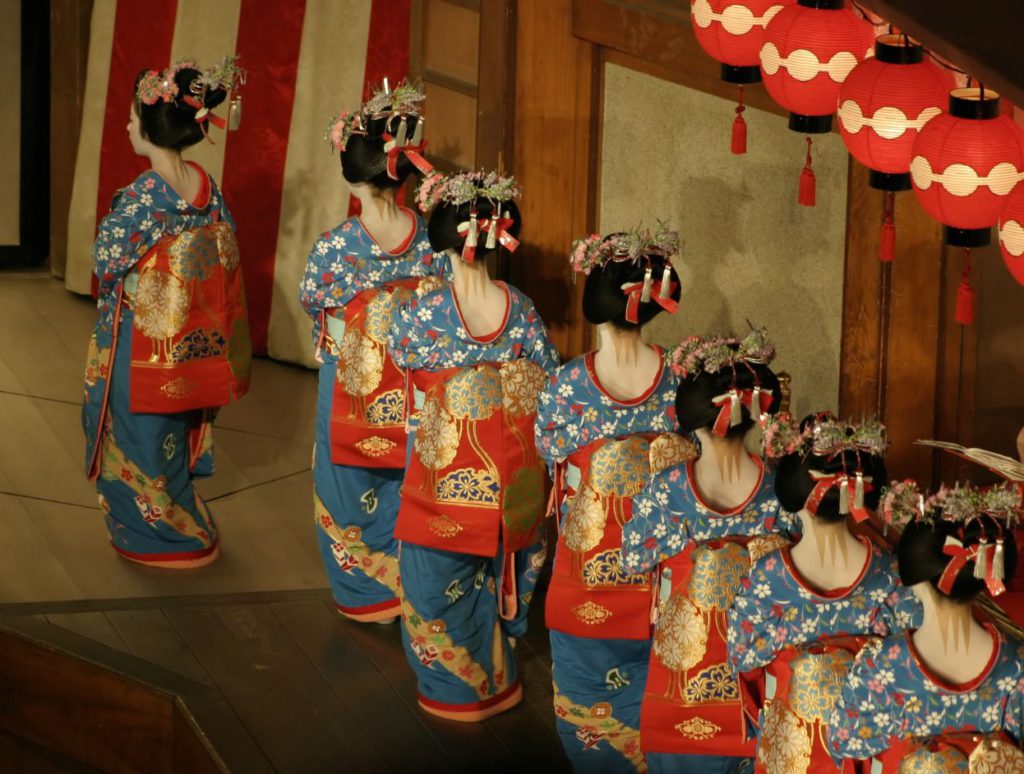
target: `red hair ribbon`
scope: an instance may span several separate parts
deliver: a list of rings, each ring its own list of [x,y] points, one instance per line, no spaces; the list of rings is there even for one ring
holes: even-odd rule
[[[864,494],[874,490],[871,477],[866,477],[859,473],[852,475],[842,472],[831,474],[824,474],[818,471],[811,471],[810,475],[816,483],[808,499],[805,508],[815,516],[823,499],[832,488],[839,486],[839,514],[852,514],[856,522],[860,523],[867,519],[869,514],[864,505]]]
[[[428,141],[424,140],[415,145],[410,142],[399,144],[398,140],[385,132],[382,136],[385,142],[384,149],[387,157],[386,170],[389,177],[394,180],[399,180],[397,168],[398,159],[400,154],[404,154],[424,175],[429,174],[434,171],[434,167],[422,156]]]
[[[209,137],[207,130],[204,124],[208,122],[222,130],[226,129],[227,123],[224,119],[214,114],[197,99],[190,95],[186,95],[182,101],[196,110],[195,121],[200,124],[204,135],[212,144],[213,141]]]
[[[984,537],[980,543],[965,548],[961,541],[954,537],[948,535],[942,553],[951,557],[937,584],[938,589],[945,594],[950,594],[957,576],[967,563],[972,560],[976,562],[975,577],[978,577],[978,571],[982,569],[986,586],[992,596],[997,596],[1005,591],[1005,585],[993,568],[997,550],[997,543],[989,543]]]
[[[755,413],[753,407],[756,395],[758,407],[758,415],[765,413],[771,406],[773,395],[772,390],[764,390],[756,386],[752,388],[739,389],[734,387],[728,392],[713,398],[712,403],[720,409],[712,430],[715,435],[725,438],[730,428],[740,424],[742,420],[742,407],[745,406],[751,414]]]
[[[458,234],[465,240],[461,258],[468,263],[474,263],[480,233],[486,232],[490,235],[486,244],[488,248],[494,248],[498,242],[511,252],[515,251],[521,242],[508,231],[514,224],[514,219],[506,217],[477,220],[477,214],[473,212],[470,220],[462,223],[457,227]]]
[[[639,306],[643,292],[644,281],[624,285],[622,289],[628,298],[625,316],[626,321],[634,324],[638,323]],[[669,313],[674,315],[678,310],[678,303],[670,297],[677,287],[677,283],[670,282],[667,293],[661,293],[664,279],[652,282],[650,300],[654,301]]]

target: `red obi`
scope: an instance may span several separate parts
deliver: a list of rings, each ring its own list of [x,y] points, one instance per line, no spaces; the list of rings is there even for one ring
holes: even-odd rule
[[[727,612],[752,560],[787,542],[782,536],[771,535],[762,537],[731,536],[723,539],[689,544],[685,550],[660,565],[658,616],[650,660],[650,667],[641,710],[641,745],[648,752],[754,757],[756,740],[748,733],[739,681],[727,659]]]
[[[433,372],[414,371],[413,383],[424,395],[410,461],[405,476],[395,535],[400,540],[431,548],[490,557],[498,555],[499,538],[505,554],[533,545],[544,510],[544,466],[535,447],[533,429],[539,392],[547,383],[547,374],[530,360],[518,359],[508,363],[488,363]]]
[[[162,238],[138,264],[138,285],[130,302],[134,310],[130,370],[130,408],[133,413],[169,413],[223,406],[248,392],[251,361],[251,343],[237,242],[229,223],[216,222]]]
[[[857,653],[870,638],[863,636],[830,638],[826,641],[793,648],[784,648],[764,670],[757,670],[758,675],[763,675],[763,685],[758,686],[758,692],[763,691],[762,723],[754,771],[768,774],[801,774],[839,771],[830,755],[826,736],[830,714],[840,697],[847,673]],[[745,673],[743,688],[747,689]]]
[[[386,350],[387,336],[394,310],[413,297],[423,278],[408,278],[361,292],[342,309],[328,310],[323,321],[324,343],[338,358],[332,404],[330,438],[332,463],[342,465],[377,468],[404,468],[406,463],[405,394],[405,377]],[[336,320],[343,320],[344,331],[331,335]],[[431,282],[438,282],[437,278],[425,278]]]
[[[616,638],[644,640],[649,638],[652,603],[652,573],[628,574],[621,567],[622,526],[631,519],[633,497],[641,491],[654,473],[693,458],[695,454],[693,444],[675,433],[634,435],[620,440],[612,438],[598,440],[576,451],[567,460],[568,475],[559,475],[557,502],[569,502],[558,540],[555,561],[546,602],[546,626],[579,637],[602,639]]]
[[[1009,735],[1002,733],[983,734],[963,732],[930,739],[902,738],[876,759],[882,763],[881,774],[895,774],[906,771],[919,772],[1024,772],[1024,754]],[[870,761],[852,761],[846,760],[842,771],[846,774],[869,771]]]

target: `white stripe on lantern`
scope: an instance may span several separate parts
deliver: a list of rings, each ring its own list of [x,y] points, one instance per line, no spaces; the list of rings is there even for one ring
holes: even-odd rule
[[[799,81],[804,82],[812,80],[821,73],[827,73],[834,82],[841,84],[859,61],[852,52],[844,51],[836,53],[826,63],[822,63],[814,52],[804,49],[797,49],[784,58],[774,43],[768,42],[761,49],[761,66],[768,75],[775,75],[781,67],[787,69],[790,76]]]
[[[981,186],[987,186],[994,195],[1001,196],[1008,196],[1017,183],[1024,179],[1024,172],[1018,171],[1012,163],[1002,162],[995,165],[987,175],[981,175],[972,168],[964,164],[955,163],[950,165],[942,173],[936,173],[932,168],[928,159],[922,156],[917,156],[911,161],[910,170],[915,187],[927,191],[933,183],[939,183],[952,195],[962,197],[970,196]]]

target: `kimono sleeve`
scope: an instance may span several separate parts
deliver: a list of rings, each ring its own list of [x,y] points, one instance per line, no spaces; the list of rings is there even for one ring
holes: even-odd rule
[[[739,589],[727,614],[727,642],[730,661],[735,671],[743,673],[765,666],[773,661],[777,653],[776,641],[773,632],[766,630],[771,618],[768,608],[770,599],[766,594],[772,586],[771,578],[760,560],[752,566],[748,575],[741,578]]]
[[[889,749],[891,738],[899,735],[899,725],[894,699],[885,686],[892,681],[892,665],[883,656],[883,651],[893,645],[891,639],[870,641],[860,652],[848,673],[839,699],[832,712],[827,733],[830,753],[839,766],[844,759],[868,759]]]
[[[623,526],[622,563],[626,572],[635,574],[646,572],[663,560],[682,551],[691,538],[688,522],[672,509],[673,494],[682,486],[679,465],[663,470],[654,476],[645,488],[633,499],[633,517]]]
[[[552,373],[561,365],[560,357],[557,348],[550,340],[545,326],[536,310],[531,304],[525,318],[522,356],[530,359],[548,373]]]
[[[352,291],[356,286],[355,268],[352,262],[342,258],[331,244],[332,235],[327,232],[315,242],[308,256],[305,271],[299,287],[299,300],[308,315],[317,321],[322,312],[327,309],[343,306],[356,294]]]
[[[443,301],[442,290],[422,296],[414,297],[407,303],[400,306],[393,314],[388,336],[387,349],[398,368],[418,370],[436,370],[441,356],[438,332],[432,325],[435,307]]]
[[[548,465],[550,471],[556,464],[565,460],[575,449],[574,437],[579,419],[571,410],[569,400],[561,393],[563,386],[564,366],[550,377],[548,384],[539,395],[537,416],[535,422],[535,436],[538,452]]]
[[[1016,687],[1011,691],[1003,712],[1003,728],[1017,740],[1022,740],[1024,732],[1024,675],[1024,666],[1018,657],[1017,662],[1018,667],[1016,671],[1017,679]]]
[[[108,295],[114,287],[135,265],[159,238],[163,229],[161,220],[153,208],[152,179],[148,174],[142,176],[127,187],[118,191],[112,202],[111,210],[100,222],[93,248],[94,270],[99,283],[99,293],[101,297]]]

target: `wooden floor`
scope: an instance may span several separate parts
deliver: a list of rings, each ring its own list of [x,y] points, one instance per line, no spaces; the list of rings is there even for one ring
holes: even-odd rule
[[[333,609],[321,567],[312,522],[309,472],[315,380],[313,373],[267,361],[257,362],[253,394],[223,412],[216,435],[218,474],[202,486],[222,530],[223,555],[214,566],[193,572],[159,571],[126,563],[110,551],[94,493],[81,472],[83,445],[78,418],[82,364],[94,312],[90,302],[67,295],[59,283],[39,275],[0,275],[0,504],[0,623],[31,619],[35,631],[73,632],[105,661],[153,684],[195,685],[223,699],[230,721],[202,728],[227,762],[244,761],[235,770],[296,772],[459,771],[567,771],[555,731],[551,702],[551,666],[540,597],[531,611],[531,630],[516,648],[527,695],[519,708],[480,724],[464,725],[427,716],[416,707],[415,681],[401,646],[398,625],[355,624],[342,619]],[[0,736],[2,770],[77,771],[81,768]]]

